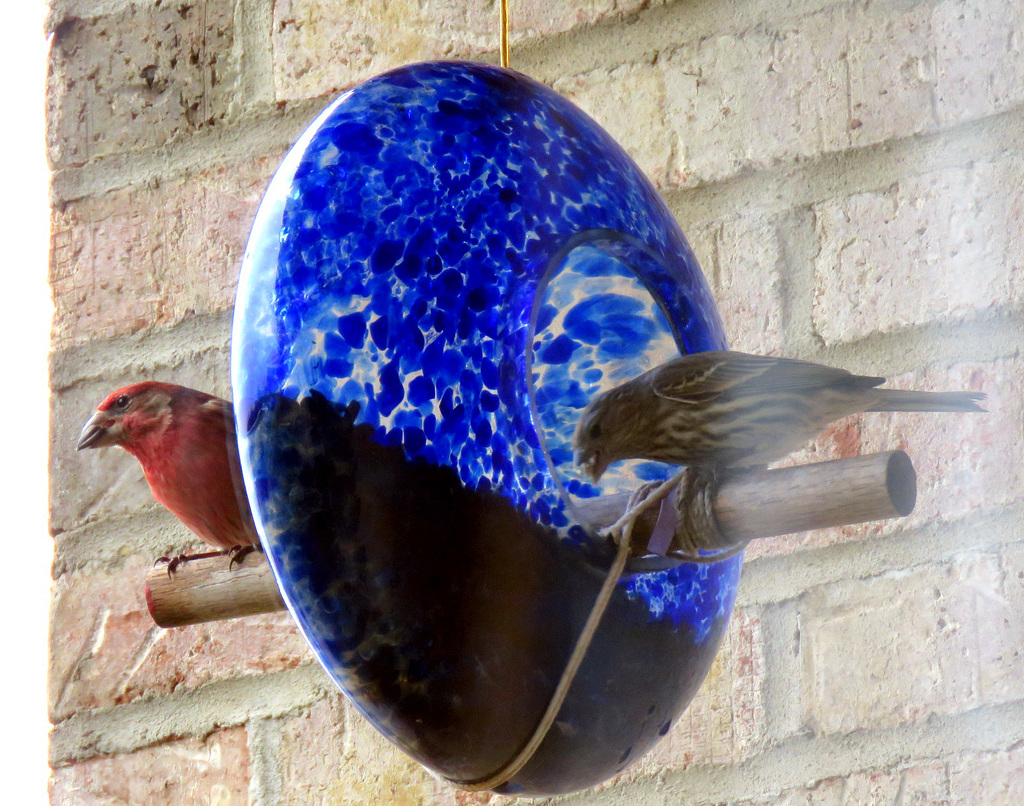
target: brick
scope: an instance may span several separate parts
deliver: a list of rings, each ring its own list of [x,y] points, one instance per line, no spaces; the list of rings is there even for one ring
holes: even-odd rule
[[[947,764],[940,762],[932,762],[912,766],[902,771],[902,800],[895,801],[901,806],[938,806],[947,802],[949,788],[949,769]]]
[[[736,802],[729,806],[828,806],[862,806],[866,804],[893,804],[897,806],[931,806],[948,805],[948,776],[945,764],[928,764],[897,770],[881,770],[859,771],[844,777],[836,777],[819,780],[807,785]],[[712,801],[698,806],[712,806]]]
[[[764,25],[739,33],[724,34],[689,43],[658,61],[665,73],[667,113],[671,129],[677,138],[673,177],[675,183],[685,186],[723,179],[745,168],[766,168],[776,160],[804,158],[843,148],[849,145],[846,70],[843,60],[849,23],[845,9],[834,8],[775,26]]]
[[[995,509],[1024,499],[1024,482],[1018,470],[1024,463],[1024,437],[1020,425],[1024,418],[1024,363],[1019,357],[988,363],[965,362],[946,367],[935,366],[923,371],[892,377],[887,385],[897,388],[938,391],[961,390],[985,391],[989,397],[982,405],[989,411],[985,414],[931,413],[881,413],[865,415],[862,428],[863,450],[867,452],[902,448],[911,455],[917,474],[918,496],[915,510],[909,517],[891,523],[890,528],[913,528],[937,522],[953,522],[971,513]]]
[[[685,229],[685,236],[695,255],[709,286],[712,282],[716,269],[716,260],[717,243],[722,225],[719,221],[695,225],[687,225]],[[681,217],[676,215],[677,220]]]
[[[49,786],[51,806],[80,806],[86,804],[158,804],[164,806],[244,806],[248,803],[249,759],[246,730],[240,727],[215,733],[204,739],[182,739],[124,754],[87,760],[54,770]]]
[[[454,806],[512,806],[522,803],[522,799],[511,796],[505,796],[487,792],[470,792],[459,790],[454,790]]]
[[[851,143],[856,146],[870,144],[912,135],[935,128],[933,108],[933,92],[935,85],[935,65],[930,6],[923,4],[907,7],[873,4],[858,15],[851,29],[847,59],[849,76]]]
[[[996,598],[990,604],[991,620],[980,622],[977,626],[980,661],[979,678],[979,693],[984,702],[1007,702],[1024,698],[1024,648],[1020,639],[1024,632],[1024,545],[1019,544],[1005,549],[1000,561],[1001,584],[995,592]],[[1024,756],[1017,760],[1024,763]]]
[[[48,107],[49,158],[54,166],[79,165],[99,157],[160,146],[177,137],[189,134],[225,118],[230,104],[235,100],[236,76],[232,60],[234,3],[230,0],[199,0],[186,4],[132,4],[90,18],[64,16],[53,33],[47,91]]]
[[[981,705],[987,694],[981,689],[982,665],[996,661],[1003,668],[984,672],[989,679],[1009,676],[1020,659],[996,656],[978,646],[981,639],[999,635],[1003,646],[1017,638],[1006,624],[1007,608],[1001,597],[1003,575],[998,558],[990,555],[958,558],[955,562],[871,579],[838,583],[811,591],[801,605],[801,660],[804,670],[803,686],[807,720],[823,733],[844,733],[858,729],[885,727],[922,720],[933,714],[957,713]],[[988,621],[993,624],[982,632],[978,626]]]
[[[935,43],[936,77],[936,113],[939,121],[945,124],[984,117],[1019,105],[1024,99],[1024,49],[1021,44],[1024,33],[1024,6],[1014,0],[954,0],[940,3],[934,9],[932,21]]]
[[[314,660],[287,612],[171,629],[158,628],[151,620],[144,599],[144,579],[155,558],[133,556],[119,568],[68,573],[53,583],[49,672],[49,704],[51,719],[57,722],[79,711],[117,705],[194,688],[210,682],[288,669]]]
[[[344,803],[348,806],[360,806],[385,802],[397,806],[419,806],[427,804],[454,804],[454,790],[427,772],[423,767],[385,740],[341,695],[331,695],[299,715],[280,720],[276,755],[281,788],[274,806]]]
[[[792,219],[785,217],[767,219],[760,215],[752,214],[688,228],[686,235],[708,283],[723,323],[730,348],[760,354],[780,354],[784,346],[783,320],[786,307],[786,293],[784,273],[788,269],[779,233],[792,225]]]
[[[498,45],[498,24],[495,4],[479,0],[468,3],[444,0],[427,4],[406,2],[375,6],[353,0],[341,3],[324,0],[290,0],[274,3],[273,49],[275,94],[280,102],[313,98],[339,90],[403,64],[430,59],[472,59],[496,52]],[[546,37],[616,15],[626,14],[646,5],[642,0],[589,0],[579,3],[553,4],[532,0],[512,5],[510,25],[513,49],[527,40]]]
[[[569,3],[552,3],[547,0],[522,0],[510,5],[510,32],[513,36],[513,42],[544,37],[597,23],[613,17],[621,17],[639,10],[665,4],[664,0],[587,0]],[[485,30],[497,31],[497,24],[492,17],[485,16]]]
[[[130,188],[74,202],[52,213],[51,282],[54,297],[53,344],[57,348],[180,322],[188,317],[228,309],[232,306],[243,252],[258,204],[279,159],[278,155],[229,166],[222,166],[153,188]]]
[[[1024,98],[1024,54],[1020,44],[1024,26],[1024,9],[1012,0],[984,0],[970,3],[956,0],[936,4],[869,5],[855,15],[850,37],[849,54],[851,136],[853,145],[866,145],[935,130],[960,122],[982,118],[1019,105]]]
[[[915,325],[954,321],[993,309],[1019,308],[1024,301],[1024,249],[1013,237],[1016,217],[1024,210],[1024,161],[1018,156],[1000,156],[959,168],[934,171],[895,182],[889,187],[815,205],[820,251],[816,260],[813,317],[814,328],[827,344],[846,342]]]
[[[194,357],[188,364],[140,371],[133,366],[131,354],[125,356],[126,365],[115,374],[77,385],[51,395],[49,475],[50,495],[50,530],[55,534],[70,530],[83,523],[124,516],[156,506],[137,460],[118,448],[76,451],[75,447],[82,426],[98,405],[109,393],[122,386],[149,378],[179,383],[218,395],[229,396],[227,349],[230,334],[224,333],[224,350]],[[189,534],[182,526],[181,535]]]
[[[648,177],[658,186],[666,182],[672,135],[664,117],[664,77],[662,71],[650,64],[631,64],[608,70],[598,70],[554,82],[553,88],[579,106],[599,123],[626,150]]]
[[[989,806],[1010,806],[1024,802],[1024,747],[1019,745],[1008,750],[994,753],[976,754],[953,761],[950,772],[952,798],[950,802],[956,806],[973,806],[980,803]]]
[[[781,351],[783,344],[782,322],[784,305],[784,291],[781,273],[782,252],[776,223],[752,217],[744,217],[724,222],[717,233],[715,269],[712,281],[712,290],[732,349],[760,354],[773,354]]]
[[[762,747],[765,734],[765,718],[762,685],[764,670],[764,649],[760,618],[756,612],[736,610],[733,614],[729,627],[707,677],[694,700],[665,736],[649,753],[623,774],[622,779],[633,780],[695,765],[725,765],[737,763],[751,756]]]

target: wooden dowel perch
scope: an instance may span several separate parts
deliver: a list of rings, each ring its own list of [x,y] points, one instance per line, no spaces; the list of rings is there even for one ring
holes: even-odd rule
[[[161,627],[174,627],[278,611],[286,609],[266,558],[262,553],[253,552],[229,569],[230,559],[226,556],[205,557],[180,563],[172,575],[168,574],[166,563],[158,563],[148,573],[146,579],[146,600],[149,611],[156,624]]]
[[[741,540],[775,536],[816,529],[905,516],[911,513],[916,503],[916,475],[910,458],[904,451],[893,451],[808,465],[795,466],[737,478],[722,486],[715,503],[715,513],[721,533],[732,539]]]
[[[816,529],[909,515],[916,503],[916,476],[910,457],[901,450],[741,475],[724,480],[713,501],[714,518],[722,536],[736,542]],[[146,597],[151,615],[159,626],[170,627],[276,611],[285,608],[264,555],[251,553],[240,566],[230,569],[227,556],[198,559],[181,564],[170,577],[165,564],[156,565],[146,577]],[[656,554],[672,555],[675,517],[671,495],[647,517],[648,550]],[[575,502],[581,515],[595,528],[608,527],[624,512],[629,494]]]

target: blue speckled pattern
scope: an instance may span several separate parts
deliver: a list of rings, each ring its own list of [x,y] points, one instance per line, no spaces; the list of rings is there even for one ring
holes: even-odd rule
[[[488,774],[471,759],[445,756],[436,737],[409,723],[398,704],[375,677],[386,647],[390,672],[422,688],[452,672],[456,662],[431,655],[427,628],[413,616],[379,615],[405,601],[395,578],[373,566],[374,535],[365,525],[371,484],[346,464],[332,466],[347,514],[322,529],[307,513],[336,492],[307,493],[304,478],[340,451],[354,462],[396,463],[393,480],[418,467],[443,487],[442,470],[466,494],[517,513],[559,547],[556,562],[581,569],[605,548],[578,520],[566,494],[582,499],[665,477],[665,466],[640,461],[613,468],[598,490],[575,474],[570,436],[588,397],[677,354],[724,347],[722,326],[690,248],[655,190],[619,146],[580,110],[544,86],[511,71],[478,64],[436,62],[409,66],[374,78],[339,97],[303,134],[272,180],[257,216],[243,265],[235,313],[232,373],[244,471],[262,539],[289,606],[326,668],[379,728],[417,757],[452,777]],[[646,624],[659,626],[657,644],[699,658],[673,701],[656,705],[672,718],[692,695],[692,677],[708,665],[731,610],[741,559],[634,575],[623,582],[608,618],[620,618],[623,636]],[[561,791],[582,781],[545,769],[542,755],[513,783],[525,791]],[[316,392],[335,407],[333,430],[295,420],[296,409],[275,401],[308,400]],[[592,780],[626,766],[657,734],[656,724],[613,765],[592,762]],[[592,683],[615,674],[615,647],[594,648],[607,661]],[[566,711],[583,707],[588,676],[581,671],[580,700],[567,700]],[[546,692],[557,678],[557,658],[540,686]],[[566,643],[561,636],[550,645],[558,658]],[[351,452],[337,434],[356,434]],[[566,762],[552,749],[551,770]],[[333,455],[323,447],[338,437]]]

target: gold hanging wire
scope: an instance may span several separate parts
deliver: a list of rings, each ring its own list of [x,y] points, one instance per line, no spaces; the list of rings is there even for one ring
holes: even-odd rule
[[[500,0],[500,63],[503,68],[509,68],[510,64],[509,23],[509,17],[508,0]]]

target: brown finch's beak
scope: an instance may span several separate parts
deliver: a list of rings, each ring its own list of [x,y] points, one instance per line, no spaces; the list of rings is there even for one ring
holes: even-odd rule
[[[578,454],[576,459],[576,463],[586,474],[590,478],[592,482],[596,484],[607,468],[607,464],[601,461],[599,452],[587,452]]]
[[[112,421],[106,413],[97,411],[84,425],[79,438],[76,449],[79,450],[104,446],[112,443],[108,429]]]

